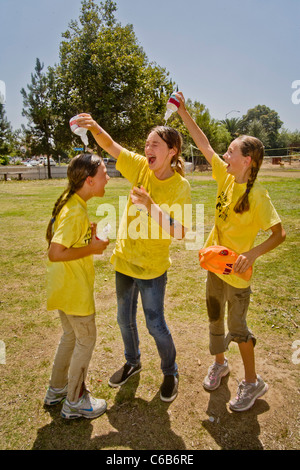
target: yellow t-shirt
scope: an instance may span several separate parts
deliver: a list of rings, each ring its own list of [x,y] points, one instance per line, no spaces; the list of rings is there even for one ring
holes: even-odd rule
[[[93,256],[88,256],[80,259],[64,262],[52,262],[48,259],[47,268],[47,309],[50,310],[58,309],[70,315],[86,316],[95,313],[94,292],[94,280],[95,274],[94,269]],[[61,210],[54,223],[54,233],[52,241],[68,248],[73,247],[83,247],[90,243],[91,237],[91,229],[88,217],[86,202],[81,199],[77,194],[73,194]]]
[[[205,247],[215,245],[225,246],[239,254],[248,251],[254,246],[254,242],[258,232],[261,229],[266,231],[281,221],[271,201],[267,191],[256,180],[249,194],[250,210],[239,215],[233,210],[238,199],[246,191],[246,183],[242,184],[236,183],[234,176],[228,174],[226,170],[227,164],[215,153],[212,160],[213,178],[217,181],[218,185],[215,214],[215,224],[205,244]],[[216,274],[222,279],[229,284],[235,287],[241,288],[249,286],[251,281],[246,281],[232,274],[228,275]]]
[[[111,260],[115,270],[129,276],[142,279],[151,279],[162,275],[169,267],[171,263],[169,256],[169,248],[171,241],[170,235],[166,232],[143,210],[138,210],[129,197],[121,221],[115,248]],[[154,202],[160,206],[162,210],[189,229],[189,221],[183,205],[191,205],[190,184],[177,171],[169,178],[165,180],[159,180],[149,168],[148,163],[145,157],[123,149],[118,158],[116,167],[127,180],[134,186],[143,186],[150,195]]]

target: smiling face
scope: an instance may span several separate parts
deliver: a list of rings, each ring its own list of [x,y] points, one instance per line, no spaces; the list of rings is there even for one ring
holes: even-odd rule
[[[86,201],[86,195],[89,199],[95,197],[103,197],[105,193],[105,187],[108,182],[110,178],[107,174],[107,170],[105,165],[103,161],[99,160],[98,167],[94,176],[90,175],[86,177],[85,182],[83,189],[86,188],[85,199]]]
[[[91,177],[93,181],[94,186],[93,187],[94,195],[98,197],[103,197],[103,196],[105,192],[105,187],[108,182],[110,178],[107,174],[107,170],[105,165],[103,161],[101,161],[101,163],[98,168],[97,172],[95,176]]]
[[[247,182],[249,175],[250,170],[251,172],[251,160],[252,162],[251,156],[244,156],[241,151],[240,147],[240,143],[236,138],[230,145],[227,151],[223,156],[224,160],[227,164],[227,173],[228,173],[234,176],[237,183],[242,183]]]
[[[161,179],[165,179],[173,175],[173,170],[171,167],[171,161],[173,157],[176,153],[176,149],[172,148],[170,149],[165,141],[153,130],[149,135],[146,141],[145,148],[145,155],[147,159],[149,167],[155,174],[157,178]]]

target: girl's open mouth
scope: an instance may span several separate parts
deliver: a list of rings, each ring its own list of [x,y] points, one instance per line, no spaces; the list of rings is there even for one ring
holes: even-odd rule
[[[151,165],[155,162],[156,158],[157,157],[151,156],[149,156],[147,157],[149,165]]]

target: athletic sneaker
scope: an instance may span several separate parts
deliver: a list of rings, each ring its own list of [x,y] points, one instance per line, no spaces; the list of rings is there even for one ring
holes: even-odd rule
[[[54,389],[54,388],[50,386],[47,391],[44,400],[44,404],[51,406],[51,405],[55,405],[61,402],[66,398],[67,394],[67,390],[68,386],[67,385],[63,388],[59,389]]]
[[[257,380],[256,384],[247,383],[243,380],[238,386],[237,395],[234,399],[229,402],[229,406],[231,410],[236,411],[246,411],[252,407],[256,399],[260,397],[266,393],[268,389],[268,385],[263,381],[259,375],[257,375]]]
[[[106,400],[93,398],[88,391],[85,391],[81,398],[80,398],[76,404],[72,404],[66,399],[64,403],[61,411],[61,415],[63,418],[70,419],[78,418],[82,417],[91,419],[96,418],[103,414],[107,408]]]
[[[160,391],[160,397],[162,401],[167,402],[171,402],[177,397],[178,391],[178,386],[179,378],[178,373],[175,377],[175,375],[166,375],[164,376],[164,380],[161,386]]]
[[[136,366],[132,366],[132,365],[126,363],[124,366],[114,373],[108,382],[111,387],[118,387],[126,383],[128,379],[138,373],[142,370],[142,368],[141,364],[137,364]]]
[[[222,365],[215,362],[212,366],[209,367],[207,375],[204,380],[203,383],[204,388],[209,391],[212,391],[218,388],[220,385],[222,377],[226,376],[229,372],[228,362],[226,358],[225,361]]]

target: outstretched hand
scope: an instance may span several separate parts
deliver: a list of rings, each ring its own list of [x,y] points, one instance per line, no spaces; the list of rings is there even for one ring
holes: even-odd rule
[[[94,120],[90,114],[84,113],[80,113],[82,114],[79,114],[76,120],[77,125],[80,127],[86,128],[92,132],[98,130],[99,126],[95,120]]]

